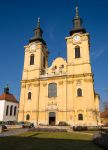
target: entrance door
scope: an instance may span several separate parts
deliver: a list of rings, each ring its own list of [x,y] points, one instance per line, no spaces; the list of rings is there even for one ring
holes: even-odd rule
[[[49,125],[54,126],[55,126],[56,116],[55,112],[50,112],[49,115]]]

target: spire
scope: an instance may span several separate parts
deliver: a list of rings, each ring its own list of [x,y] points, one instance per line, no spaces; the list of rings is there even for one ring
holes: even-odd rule
[[[40,18],[38,18],[37,28],[40,28]]]
[[[34,28],[34,37],[29,40],[30,44],[32,42],[38,41],[41,42],[46,45],[46,44],[42,37],[43,33],[42,29],[40,27],[40,18],[38,18],[37,26],[35,30]]]
[[[7,84],[4,89],[4,93],[7,94],[9,94],[9,88],[8,84]]]
[[[76,18],[79,18],[79,15],[78,6],[76,6]]]
[[[79,13],[78,6],[76,6],[76,14],[73,20],[73,28],[70,32],[70,36],[71,36],[75,33],[79,32],[82,33],[86,33],[86,31],[82,26],[82,20],[79,16]]]

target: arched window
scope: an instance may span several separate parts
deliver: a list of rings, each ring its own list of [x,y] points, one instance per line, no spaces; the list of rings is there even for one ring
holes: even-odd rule
[[[50,83],[48,86],[48,96],[49,98],[53,97],[57,97],[57,84],[55,83]]]
[[[33,53],[30,57],[30,65],[34,65],[34,55]]]
[[[10,116],[12,116],[13,110],[13,106],[11,104],[10,111]]]
[[[6,109],[6,116],[8,116],[9,108],[9,104]]]
[[[26,116],[26,120],[30,120],[30,115],[28,113]]]
[[[15,105],[14,110],[14,116],[16,116],[16,109],[17,107]]]
[[[45,68],[46,63],[45,56],[43,56],[43,67]]]
[[[83,115],[81,114],[78,115],[78,120],[83,120]]]
[[[30,100],[31,99],[31,95],[32,95],[30,91],[28,94],[28,99]]]
[[[79,88],[77,90],[77,96],[80,97],[82,96],[82,90],[83,89]]]
[[[77,46],[75,48],[75,58],[80,58],[80,48],[81,47]]]

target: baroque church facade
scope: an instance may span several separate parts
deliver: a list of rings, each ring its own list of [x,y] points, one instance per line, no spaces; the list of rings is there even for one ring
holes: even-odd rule
[[[18,121],[27,121],[32,122],[37,125],[41,124],[44,125],[57,125],[61,122],[65,122],[71,125],[75,125],[75,126],[79,125],[94,126],[98,125],[100,121],[99,104],[100,99],[98,94],[95,93],[94,86],[94,82],[93,73],[91,68],[90,57],[90,41],[89,34],[82,26],[82,20],[79,16],[78,11],[78,7],[76,7],[76,14],[73,20],[73,28],[70,32],[69,36],[65,38],[67,47],[67,58],[66,60],[60,57],[56,58],[52,63],[52,65],[48,68],[48,54],[49,54],[46,42],[44,41],[42,36],[43,32],[40,26],[40,21],[38,20],[37,27],[34,32],[34,37],[30,39],[28,45],[25,46],[25,54],[23,74],[22,73],[21,90],[19,110]]]

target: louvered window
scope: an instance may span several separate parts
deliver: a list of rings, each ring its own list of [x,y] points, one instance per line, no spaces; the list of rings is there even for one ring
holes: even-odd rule
[[[28,100],[32,99],[31,98],[31,94],[32,95],[30,91],[28,94]]]
[[[45,69],[46,64],[45,55],[43,58],[43,66]]]
[[[80,58],[80,48],[81,47],[77,46],[75,48],[75,58]]]
[[[30,65],[34,65],[34,56],[33,53],[30,57]]]

